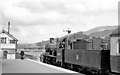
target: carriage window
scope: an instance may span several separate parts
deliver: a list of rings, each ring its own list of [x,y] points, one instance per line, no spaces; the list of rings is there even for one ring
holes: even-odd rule
[[[6,44],[6,37],[2,37],[0,40],[1,44]]]

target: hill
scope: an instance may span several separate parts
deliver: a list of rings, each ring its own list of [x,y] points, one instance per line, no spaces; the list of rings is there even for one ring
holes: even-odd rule
[[[118,27],[117,26],[117,24],[116,26],[104,26],[96,27],[85,32],[84,33],[88,35],[98,32],[105,32],[103,31],[107,32],[111,31],[110,32]]]
[[[109,36],[113,31],[113,30],[117,28],[119,26],[99,26],[101,27],[97,27],[89,30],[83,33],[89,35],[91,37],[95,36],[96,37],[104,37],[102,38]]]
[[[74,37],[77,38],[77,37],[80,37],[83,36],[84,39],[86,37],[87,38],[87,37],[101,37],[101,38],[108,38],[109,36],[114,31],[114,29],[116,29],[118,26],[100,26],[100,27],[96,27],[85,32],[78,31],[80,32],[74,33],[74,34],[70,34],[70,38],[74,38]],[[25,49],[25,48],[31,48],[32,50],[33,48],[43,48],[46,44],[49,43],[49,40],[43,41],[42,42],[38,42],[34,44],[18,44],[18,49]],[[86,35],[84,35],[84,36],[82,34],[86,34]],[[62,37],[60,38],[61,39]],[[87,36],[86,35],[87,35]],[[64,36],[63,36],[64,37]]]

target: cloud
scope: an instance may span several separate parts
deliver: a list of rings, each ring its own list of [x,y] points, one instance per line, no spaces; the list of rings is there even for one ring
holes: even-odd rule
[[[41,13],[36,13],[32,12],[28,9],[25,7],[23,7],[17,6],[17,2],[15,5],[13,1],[13,3],[11,2],[7,2],[9,3],[3,2],[5,3],[4,6],[4,13],[5,17],[9,18],[7,19],[11,18],[10,19],[15,21],[19,23],[22,22],[21,24],[23,25],[24,24],[28,25],[35,24],[44,24],[48,23],[46,24],[50,23],[48,24],[61,22],[63,21],[63,23],[65,19],[66,21],[65,17],[66,19],[66,16],[58,12],[52,11],[47,11],[43,13],[39,12]],[[27,3],[32,4],[30,3],[32,0],[29,2]],[[24,6],[27,6],[26,1],[25,3],[26,5]],[[41,10],[40,8],[39,10]],[[18,3],[19,5],[19,2]]]
[[[11,23],[11,33],[21,41],[19,42],[35,42],[50,38],[51,37],[59,37],[64,35],[67,34],[62,31],[65,29],[69,28],[72,30],[73,34],[74,32],[83,31],[99,26],[104,25],[117,25],[117,15],[118,17],[117,10],[117,5],[119,0],[0,0],[0,13],[2,16],[2,18],[0,18],[0,28],[2,28],[3,24],[7,29],[7,22],[10,21]]]
[[[89,16],[95,16],[96,19],[98,17],[95,15],[100,15],[106,13],[106,12],[113,13],[117,12],[115,7],[118,5],[116,5],[117,1],[111,0],[112,1],[104,0],[99,1],[97,0],[86,0],[88,1],[80,0],[68,0],[70,1],[64,0],[58,0],[60,1],[52,0],[21,0],[15,1],[17,0],[11,0],[11,2],[7,0],[4,0],[8,2],[3,2],[4,6],[4,13],[6,17],[11,19],[22,25],[35,25],[42,24],[40,25],[53,24],[66,24],[73,23],[74,25],[74,21],[72,22],[71,23],[71,18],[75,20],[76,20],[76,18],[70,16],[79,16],[79,19],[81,19],[81,15],[82,17],[83,18],[87,18],[85,17],[87,15],[89,19]]]

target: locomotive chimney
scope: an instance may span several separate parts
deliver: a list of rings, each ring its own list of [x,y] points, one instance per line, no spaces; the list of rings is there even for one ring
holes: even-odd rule
[[[8,33],[10,33],[10,22],[8,22]]]
[[[54,38],[50,38],[50,43],[53,43],[54,42]]]

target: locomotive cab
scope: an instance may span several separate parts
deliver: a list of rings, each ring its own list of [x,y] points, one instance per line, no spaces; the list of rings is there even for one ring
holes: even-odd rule
[[[67,42],[66,44],[67,38],[66,37],[62,38],[60,41],[59,39],[58,47],[57,51],[56,60],[57,65],[63,67],[64,61],[64,57],[65,59],[64,53],[67,47]]]

